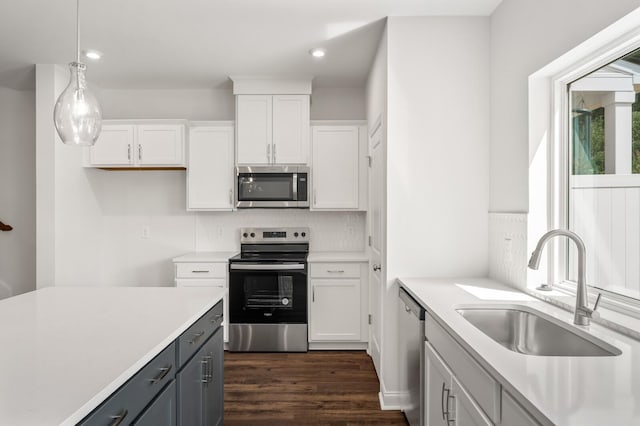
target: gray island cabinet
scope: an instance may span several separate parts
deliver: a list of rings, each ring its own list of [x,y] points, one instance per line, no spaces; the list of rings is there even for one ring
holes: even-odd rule
[[[149,362],[91,413],[81,421],[79,425],[148,425],[160,426],[223,425],[223,332],[222,328],[223,312],[223,302],[220,301]]]

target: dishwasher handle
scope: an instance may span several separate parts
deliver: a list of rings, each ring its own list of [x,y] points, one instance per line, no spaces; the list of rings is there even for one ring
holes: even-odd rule
[[[419,319],[423,321],[425,318],[425,309],[407,292],[403,288],[399,288],[399,297],[401,301],[405,306],[405,310],[409,311],[413,314]]]

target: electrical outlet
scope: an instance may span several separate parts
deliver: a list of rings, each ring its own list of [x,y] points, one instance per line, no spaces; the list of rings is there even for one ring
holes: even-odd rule
[[[354,227],[349,226],[348,228],[347,226],[347,233],[349,236],[353,236],[355,234],[355,230]]]
[[[142,230],[142,238],[145,239],[150,239],[151,237],[151,233],[150,226],[144,226]]]
[[[504,240],[504,258],[505,262],[511,263],[513,260],[513,240],[510,238],[506,237]]]

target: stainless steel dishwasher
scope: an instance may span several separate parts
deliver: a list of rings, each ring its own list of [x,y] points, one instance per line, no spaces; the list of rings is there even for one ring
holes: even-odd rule
[[[400,364],[402,383],[410,393],[408,403],[403,410],[408,422],[411,426],[419,426],[425,424],[423,405],[424,385],[424,347],[425,325],[425,310],[414,298],[401,287],[399,293],[400,302],[399,323]]]

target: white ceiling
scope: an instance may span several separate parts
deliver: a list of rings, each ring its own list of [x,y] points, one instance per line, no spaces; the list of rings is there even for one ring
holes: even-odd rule
[[[315,87],[354,87],[363,86],[383,27],[383,18],[388,16],[467,15],[490,15],[502,0],[81,0],[81,39],[83,49],[92,48],[105,52],[104,58],[96,63],[88,62],[88,81],[104,88],[215,88],[229,85],[228,75],[313,75]],[[34,84],[34,63],[69,63],[75,58],[75,0],[0,0],[0,85],[19,89],[32,88]],[[327,48],[327,56],[322,60],[315,60],[306,52],[313,47]]]

